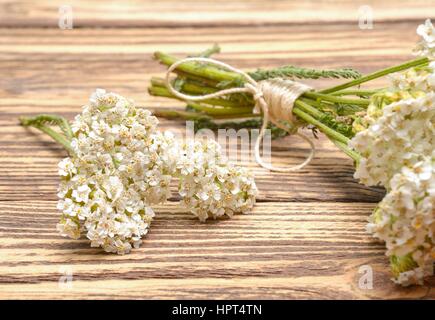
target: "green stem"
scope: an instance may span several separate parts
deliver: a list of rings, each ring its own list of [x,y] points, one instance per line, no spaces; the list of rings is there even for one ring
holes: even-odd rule
[[[154,116],[160,117],[168,119],[175,119],[194,120],[192,121],[201,120],[212,120],[213,118],[203,114],[201,114],[197,112],[193,112],[177,110],[165,109],[153,109],[152,112]]]
[[[44,126],[39,127],[37,126],[34,127],[36,128],[50,136],[52,138],[59,143],[71,154],[73,154],[73,151],[71,147],[70,142],[61,135],[52,129],[48,127]]]
[[[298,104],[295,103],[295,106],[298,108],[314,117],[314,118],[319,119],[323,116],[324,116],[324,113],[318,110],[318,109],[303,101],[297,100]]]
[[[201,52],[197,55],[196,56],[202,57],[209,57],[214,54],[216,53],[220,53],[220,47],[216,42],[212,47],[205,50]],[[194,57],[195,57],[195,55],[193,56]]]
[[[54,140],[59,143],[71,154],[73,154],[73,150],[72,150],[70,142],[67,137],[65,137],[61,134],[48,127],[49,126],[32,124],[31,123],[32,118],[22,117],[20,117],[20,121],[23,126],[30,126],[35,128],[45,133],[51,137]],[[68,126],[69,128],[69,124],[68,122]],[[72,132],[71,135],[72,137]]]
[[[177,69],[187,73],[217,81],[233,81],[237,79],[241,79],[240,75],[236,73],[227,71],[202,63],[190,62],[186,62],[177,67]],[[165,65],[169,66],[179,60],[179,59],[161,52],[155,52],[154,57]]]
[[[252,116],[252,108],[237,108],[239,109],[233,108],[213,107],[207,106],[202,104],[189,101],[188,100],[187,105],[200,112],[203,112],[209,115],[214,116],[218,116],[216,115],[222,116],[239,115],[244,114],[242,115],[251,114]]]
[[[206,99],[202,100],[203,103],[215,106],[220,106],[224,109],[228,111],[228,113],[235,113],[233,114],[242,113],[248,113],[252,111],[252,107],[239,107],[239,103],[224,99],[215,98],[213,99]],[[175,96],[164,87],[158,87],[152,86],[148,88],[149,94],[155,96],[159,96],[177,99],[177,100],[184,101],[184,99],[179,98]],[[208,107],[208,109],[217,109],[219,108]]]
[[[309,91],[311,92],[306,92],[302,95],[305,97],[326,101],[337,103],[348,104],[359,105],[364,106],[368,106],[370,102],[368,99],[350,99],[329,95],[313,92]]]
[[[429,62],[428,58],[424,57],[425,58],[420,58],[395,66],[391,67],[369,74],[358,79],[353,80],[333,87],[325,89],[320,91],[320,93],[326,94],[338,91],[364,83],[384,76],[393,73],[405,70],[414,67],[423,65]]]
[[[363,90],[365,89],[353,89],[351,90],[347,90],[339,91],[331,93],[332,95],[337,96],[345,96],[349,95],[360,96],[370,96],[377,93],[383,89]]]
[[[297,100],[293,109],[294,114],[306,122],[315,126],[322,132],[328,136],[335,144],[357,162],[359,155],[347,147],[349,138],[322,122],[325,115],[320,109],[321,100],[326,105],[344,104],[351,105],[356,108],[359,106],[364,107],[369,104],[369,99],[353,99],[345,98],[335,95],[326,95],[326,89],[325,92],[309,92],[304,95],[306,100],[302,101],[304,98]],[[214,84],[210,84],[210,88],[206,85],[210,80],[218,82],[227,81],[231,81],[235,83],[243,84],[244,80],[241,76],[236,73],[227,71],[204,63],[186,62],[178,67],[175,71],[182,74],[186,81],[181,90],[193,93],[204,94],[218,89]],[[190,106],[198,111],[207,113],[213,117],[220,116],[231,116],[232,107],[238,109],[234,114],[236,115],[241,112],[240,103],[232,104],[230,100],[224,99],[214,99],[210,101],[205,100],[204,103],[225,106],[225,108],[212,108],[196,103],[191,103]],[[160,80],[153,80],[153,86],[149,88],[149,92],[154,95],[158,95],[175,98],[166,88],[160,87],[165,84]],[[330,89],[331,92],[341,90],[359,83],[373,79],[379,76],[379,72]],[[156,52],[154,57],[164,64],[169,66],[179,60],[169,55],[160,52]],[[195,80],[199,85],[185,84],[189,82],[189,78]],[[408,64],[407,68],[417,64]],[[249,112],[252,112],[252,106],[249,106]],[[359,95],[355,91],[354,94]]]
[[[356,165],[358,165],[361,159],[361,155],[360,155],[349,147],[348,145],[341,142],[330,137],[328,137],[333,143],[347,155],[353,159],[356,163]]]
[[[212,87],[201,85],[195,81],[190,81],[186,79],[187,80],[183,80],[184,83],[182,85],[182,91],[185,91],[190,93],[199,94],[209,94],[214,93],[219,90],[217,89]],[[152,77],[151,80],[151,85],[155,87],[159,87],[166,88],[166,84],[164,79],[156,77]]]
[[[46,126],[57,125],[70,141],[73,137],[73,133],[70,125],[68,120],[61,116],[50,114],[40,114],[34,117],[21,117],[20,120],[22,125],[27,126]]]
[[[300,101],[296,101],[295,104],[298,108],[293,108],[293,113],[298,116],[303,120],[310,124],[314,125],[316,127],[322,132],[328,136],[343,143],[347,145],[350,140],[345,136],[329,127],[302,110],[298,107],[304,107],[303,105],[304,103]]]
[[[340,116],[346,116],[353,115],[357,112],[361,112],[367,109],[363,106],[351,105],[347,105],[343,108],[336,104],[329,102],[322,101],[322,102],[308,98],[300,97],[298,100],[306,103],[310,105],[323,112],[326,111],[330,111]]]
[[[220,81],[211,80],[211,79],[199,76],[194,75],[187,72],[179,71],[181,70],[177,69],[173,71],[175,72],[173,73],[177,74],[178,78],[183,79],[195,81],[201,83],[210,87],[216,87],[217,85]]]
[[[62,117],[62,121],[64,130],[66,135],[69,141],[70,140],[73,138],[73,134],[71,126],[69,122],[69,121]]]

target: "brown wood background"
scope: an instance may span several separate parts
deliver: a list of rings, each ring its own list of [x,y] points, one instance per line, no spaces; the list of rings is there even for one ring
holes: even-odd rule
[[[74,14],[74,30],[58,29],[58,9],[65,1],[0,1],[0,298],[189,298],[259,298],[310,298],[435,298],[433,278],[423,287],[401,288],[390,282],[387,259],[384,255],[384,245],[375,241],[365,231],[366,218],[383,195],[381,190],[362,187],[352,177],[352,163],[323,138],[317,142],[318,153],[313,163],[300,172],[287,174],[269,173],[250,162],[262,195],[252,214],[202,224],[177,207],[175,197],[171,203],[157,208],[158,215],[141,248],[125,256],[110,255],[91,248],[87,240],[75,241],[60,237],[54,228],[59,216],[56,209],[57,163],[65,154],[61,148],[37,132],[19,127],[17,116],[53,112],[71,118],[79,112],[93,90],[99,86],[131,98],[147,108],[173,106],[175,102],[147,96],[146,87],[151,76],[163,75],[164,69],[151,60],[151,53],[157,49],[179,54],[198,52],[217,41],[224,50],[218,58],[241,68],[271,67],[286,64],[327,68],[351,66],[365,72],[407,60],[417,39],[415,28],[426,18],[434,18],[435,1],[414,0],[410,1],[269,1],[263,0],[241,1],[70,1]],[[306,150],[290,137],[273,143],[278,164],[291,163],[300,160]],[[358,29],[358,7],[369,4],[374,10],[374,30]],[[374,288],[370,290],[359,289],[360,265],[370,265],[374,271]],[[73,272],[72,288],[59,287],[58,282],[65,267]],[[174,122],[162,121],[162,128],[182,128]],[[315,82],[318,87],[327,86],[326,81]]]

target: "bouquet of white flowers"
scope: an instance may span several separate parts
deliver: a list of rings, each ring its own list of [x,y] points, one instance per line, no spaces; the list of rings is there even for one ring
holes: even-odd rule
[[[182,142],[175,140],[172,133],[157,131],[158,120],[147,110],[135,107],[133,103],[121,96],[98,89],[91,97],[89,103],[70,125],[66,119],[53,115],[41,115],[31,118],[21,118],[22,125],[32,126],[48,134],[67,149],[71,155],[59,162],[60,183],[58,209],[63,213],[57,228],[62,235],[77,239],[84,233],[91,242],[91,246],[102,247],[105,251],[123,254],[140,245],[142,237],[147,233],[154,214],[152,206],[166,201],[170,195],[170,183],[173,178],[179,178],[179,193],[182,203],[203,222],[210,217],[215,218],[226,215],[231,217],[234,213],[246,213],[254,206],[257,190],[252,175],[245,169],[231,165],[221,154],[220,146],[215,142],[203,140]],[[53,131],[52,125],[58,125],[62,132]]]
[[[199,56],[180,60],[161,52],[155,52],[155,59],[169,67],[166,79],[153,78],[148,92],[153,95],[184,100],[188,103],[185,111],[169,110],[156,110],[156,115],[193,120],[196,124],[196,129],[239,128],[261,127],[263,133],[266,128],[270,128],[274,137],[298,133],[299,128],[306,127],[323,132],[329,139],[354,160],[356,168],[355,177],[366,186],[384,186],[386,195],[373,212],[367,228],[375,237],[385,241],[395,281],[403,285],[422,284],[424,277],[433,274],[435,254],[435,42],[435,28],[428,19],[425,24],[418,27],[417,33],[423,38],[414,51],[419,57],[411,61],[363,76],[351,69],[327,70],[317,70],[286,66],[275,69],[244,72],[207,57],[220,49],[216,46]],[[322,78],[355,78],[350,81],[333,87],[316,91],[294,80]],[[391,79],[390,87],[368,90],[354,87],[386,75]],[[175,72],[178,76],[173,80],[169,79],[169,72]],[[257,155],[257,161],[268,168],[275,169],[262,163]]]

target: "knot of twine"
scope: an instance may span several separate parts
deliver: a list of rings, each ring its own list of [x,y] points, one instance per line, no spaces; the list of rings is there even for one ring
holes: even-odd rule
[[[257,163],[261,166],[272,171],[283,172],[289,172],[299,170],[306,166],[313,159],[315,150],[313,141],[306,136],[297,131],[298,127],[292,113],[294,103],[299,96],[313,88],[304,84],[290,80],[278,79],[265,80],[258,82],[242,70],[233,67],[225,63],[209,58],[194,57],[180,60],[171,65],[167,71],[165,81],[166,86],[172,94],[181,99],[188,101],[199,101],[207,99],[215,98],[234,93],[248,93],[252,94],[255,102],[254,113],[263,113],[263,118],[262,125],[258,136],[255,143],[255,158]],[[186,62],[204,62],[218,66],[241,75],[246,81],[244,87],[225,89],[209,94],[193,96],[182,93],[176,90],[172,85],[170,79],[170,75],[177,67]],[[276,167],[264,162],[260,154],[260,146],[265,134],[269,121],[277,127],[282,129],[291,134],[297,135],[308,143],[310,147],[310,152],[303,162],[297,165],[285,168]],[[286,121],[287,125],[282,124]]]

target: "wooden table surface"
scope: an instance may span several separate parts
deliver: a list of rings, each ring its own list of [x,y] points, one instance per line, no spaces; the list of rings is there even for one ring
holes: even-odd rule
[[[238,215],[232,219],[200,223],[185,211],[178,208],[175,195],[170,203],[157,208],[157,216],[142,247],[125,256],[106,254],[91,247],[85,239],[79,241],[62,238],[55,229],[59,214],[56,209],[57,162],[67,154],[47,137],[18,125],[18,116],[42,113],[59,113],[71,119],[81,108],[95,88],[105,88],[134,99],[139,105],[152,108],[182,106],[172,101],[148,96],[145,90],[151,76],[161,76],[165,70],[150,58],[154,49],[182,55],[198,52],[215,42],[220,44],[223,52],[216,57],[244,69],[292,64],[310,67],[328,68],[352,66],[364,73],[410,59],[410,53],[417,39],[415,28],[426,18],[434,18],[435,1],[414,0],[398,1],[269,1],[263,0],[241,1],[71,1],[75,27],[71,30],[58,29],[58,9],[65,1],[0,1],[0,298],[153,298],[201,299],[206,298],[306,299],[415,298],[435,298],[434,281],[430,279],[424,287],[401,288],[391,283],[384,246],[365,232],[366,219],[383,195],[382,190],[364,187],[354,180],[352,163],[324,138],[316,142],[318,152],[314,161],[305,169],[295,173],[270,173],[251,163],[261,195],[251,215]],[[276,163],[289,164],[300,160],[306,149],[290,137],[273,143]],[[361,30],[358,26],[358,8],[362,5],[371,5],[375,17],[373,30]],[[374,279],[373,289],[360,288],[361,266],[372,267]],[[181,129],[180,124],[162,119],[161,128]],[[65,273],[72,273],[72,285],[58,285]],[[324,80],[313,84],[320,87],[328,85]]]

